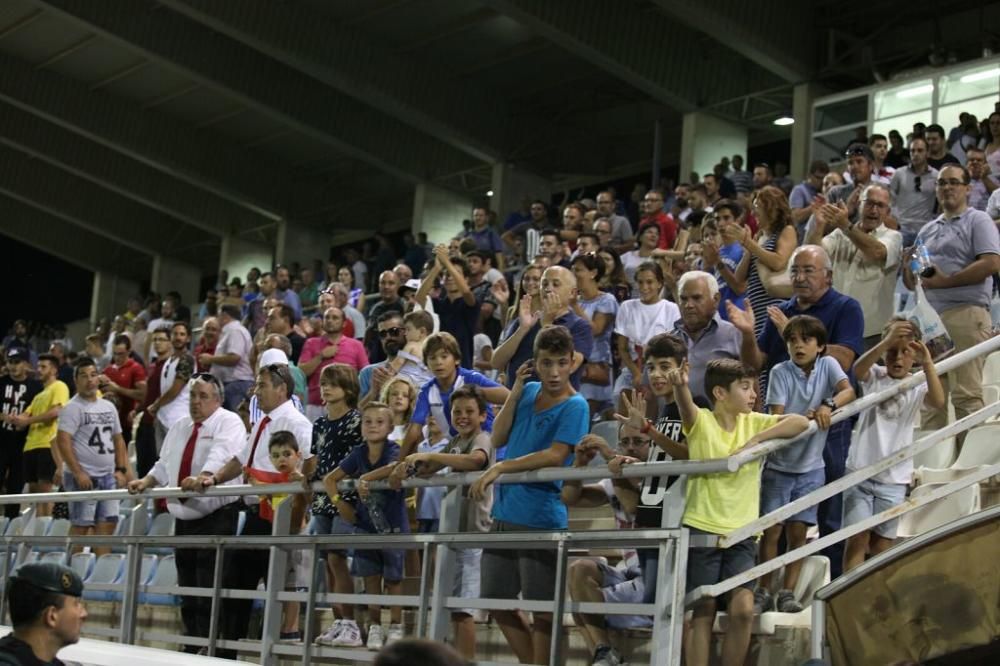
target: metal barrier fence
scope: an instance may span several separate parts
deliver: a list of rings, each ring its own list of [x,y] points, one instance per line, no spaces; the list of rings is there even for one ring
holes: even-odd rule
[[[687,547],[719,546],[723,548],[869,477],[999,413],[1000,402],[954,423],[886,459],[854,473],[728,535],[718,537],[692,537],[681,526],[686,476],[730,472],[813,433],[815,424],[795,438],[765,442],[725,459],[634,464],[624,467],[621,477],[677,476],[681,478],[665,492],[661,529],[539,533],[458,533],[463,488],[478,479],[478,472],[406,480],[404,487],[447,486],[437,534],[329,535],[289,535],[291,502],[277,506],[271,536],[193,536],[147,537],[145,504],[132,509],[126,536],[50,537],[4,536],[6,560],[0,579],[5,581],[14,545],[23,554],[30,545],[63,546],[68,554],[74,546],[124,544],[127,548],[127,566],[124,583],[99,587],[123,592],[119,629],[89,632],[116,638],[123,643],[134,644],[137,638],[206,647],[212,656],[217,648],[247,650],[251,643],[217,638],[222,599],[261,599],[265,601],[262,637],[257,650],[263,665],[272,666],[280,655],[299,655],[305,666],[316,656],[368,660],[372,654],[352,649],[321,648],[312,645],[312,622],[308,620],[302,646],[277,644],[283,601],[306,602],[306,618],[312,618],[317,603],[386,604],[417,609],[416,635],[441,640],[447,638],[450,609],[465,608],[552,612],[551,664],[562,664],[562,618],[564,612],[652,615],[654,622],[650,663],[659,666],[680,666],[683,608],[701,598],[719,596],[749,580],[818,551],[853,534],[999,473],[1000,464],[981,470],[857,525],[852,525],[730,579],[695,590],[685,597]],[[332,547],[360,549],[422,549],[424,557],[419,595],[394,595],[318,593],[314,584],[305,592],[283,592],[289,551],[305,547],[313,552],[313,578],[316,582],[319,549]],[[556,595],[552,601],[486,599],[474,600],[450,596],[456,549],[468,547],[556,549]],[[655,601],[651,604],[579,603],[564,600],[569,548],[610,546],[657,547],[659,554]],[[137,599],[140,592],[209,597],[212,601],[211,631],[206,639],[136,630]],[[212,589],[140,586],[139,574],[144,547],[215,548],[216,560]],[[270,558],[265,591],[221,589],[224,549],[269,549]],[[498,477],[496,484],[567,480],[597,480],[611,476],[605,467],[543,469]],[[0,504],[134,498],[123,490],[0,496]],[[855,401],[833,414],[836,423],[874,406],[924,381],[920,372],[893,387]],[[940,374],[1000,348],[1000,336],[936,364]],[[207,495],[230,496],[257,495],[261,489],[249,485],[208,488]],[[190,497],[188,493],[173,487],[145,491],[143,498]],[[306,492],[300,484],[271,485],[268,493],[285,494]],[[813,652],[820,652],[822,636],[814,631]],[[815,607],[813,621],[822,622],[822,607]],[[435,551],[433,576],[429,570],[432,547]],[[385,482],[371,483],[371,489],[387,488]],[[342,490],[353,489],[353,482],[342,482]],[[325,491],[318,482],[312,490]],[[6,610],[0,600],[0,618]]]

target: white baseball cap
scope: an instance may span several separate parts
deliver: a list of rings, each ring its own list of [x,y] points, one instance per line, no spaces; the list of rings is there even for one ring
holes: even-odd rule
[[[283,350],[275,348],[269,348],[262,353],[259,359],[258,368],[266,367],[273,364],[288,365],[289,361]]]

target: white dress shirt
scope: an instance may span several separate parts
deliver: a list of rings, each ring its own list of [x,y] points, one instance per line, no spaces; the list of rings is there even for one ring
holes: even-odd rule
[[[236,457],[244,467],[249,466],[263,471],[276,472],[277,470],[271,462],[268,443],[271,434],[280,431],[288,431],[293,433],[303,460],[313,457],[312,446],[312,422],[296,408],[291,400],[287,400],[269,413],[265,414],[271,420],[264,425],[263,418],[244,439],[244,445]],[[259,503],[259,496],[245,496],[244,500],[247,505]],[[255,440],[257,445],[251,462],[250,456]]]
[[[220,407],[203,421],[199,430],[191,465],[191,476],[197,476],[203,472],[215,473],[233,458],[239,456],[246,443],[246,430],[241,419],[234,413]],[[180,464],[194,425],[190,416],[184,416],[172,426],[165,437],[159,458],[149,473],[157,482],[158,486],[177,486]],[[179,519],[190,520],[201,518],[236,500],[236,497],[211,496],[193,496],[182,502],[178,498],[168,499],[167,504],[169,512]],[[243,482],[237,478],[222,485],[239,485]]]

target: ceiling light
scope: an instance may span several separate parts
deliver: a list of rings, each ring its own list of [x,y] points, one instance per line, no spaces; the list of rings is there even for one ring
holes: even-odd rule
[[[488,190],[486,193],[487,198],[488,197],[492,197],[494,195],[494,191],[493,190]]]
[[[795,121],[793,117],[787,115],[783,115],[783,116],[776,118],[773,122],[774,125],[781,126],[785,126],[789,125],[794,124]]]
[[[927,84],[902,90],[896,93],[896,98],[910,98],[919,96],[933,92],[934,88],[933,84]]]
[[[965,75],[960,78],[960,83],[971,83],[998,77],[1000,74],[1000,67],[991,69]]]

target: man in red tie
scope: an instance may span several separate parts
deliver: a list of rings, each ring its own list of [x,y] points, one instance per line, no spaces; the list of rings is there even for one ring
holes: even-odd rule
[[[238,415],[222,408],[222,387],[214,376],[205,373],[194,376],[189,382],[190,390],[189,416],[182,418],[171,426],[166,436],[158,459],[146,477],[128,483],[128,492],[136,494],[157,486],[173,486],[192,487],[202,474],[210,475],[218,471],[235,456],[241,453],[246,443],[246,430]],[[237,497],[207,496],[193,496],[189,498],[167,500],[167,508],[176,518],[176,535],[234,535],[236,530],[238,514]],[[215,560],[215,549],[175,548],[179,586],[212,588]],[[204,638],[209,636],[211,598],[183,596],[181,613],[186,635]],[[198,646],[187,646],[185,652],[198,652]],[[224,562],[223,571],[228,572],[232,569]],[[240,484],[235,478],[231,483]]]
[[[215,473],[203,471],[198,478],[201,488],[217,485],[243,476],[244,468],[249,467],[266,472],[277,472],[271,460],[268,445],[271,433],[286,431],[293,433],[303,460],[301,473],[312,482],[317,462],[312,451],[312,424],[295,406],[291,400],[294,390],[294,380],[287,364],[274,363],[260,367],[254,389],[258,400],[258,405],[264,415],[249,434],[244,447]],[[233,552],[232,569],[235,578],[229,588],[255,590],[260,580],[266,579],[269,560],[268,549],[247,549]],[[237,639],[246,637],[252,606],[252,600],[232,600],[225,613],[224,624],[226,638]],[[259,496],[244,496],[246,518],[242,535],[271,535],[273,525],[259,515]],[[292,534],[298,533],[298,526],[291,526]]]

